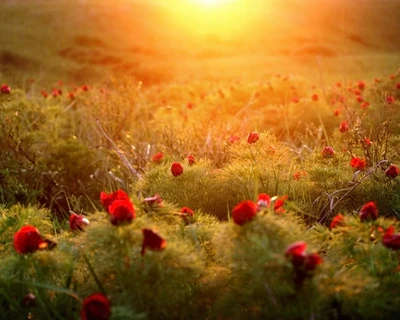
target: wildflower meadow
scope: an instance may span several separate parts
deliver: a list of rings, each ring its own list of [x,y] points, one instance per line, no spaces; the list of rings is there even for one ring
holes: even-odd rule
[[[399,54],[400,4],[397,0],[335,1],[255,1],[254,8],[243,0],[221,1],[173,0],[169,3],[153,0],[78,1],[4,0],[0,8],[0,319],[32,320],[227,319],[397,319],[400,315],[400,65]]]

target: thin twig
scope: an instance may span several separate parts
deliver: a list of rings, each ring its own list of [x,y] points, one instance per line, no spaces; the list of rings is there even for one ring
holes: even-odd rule
[[[141,177],[141,176],[138,171],[133,168],[126,157],[125,156],[118,148],[114,142],[106,133],[103,128],[102,128],[98,119],[96,119],[96,123],[99,129],[106,139],[111,143],[112,147],[117,154],[121,160],[129,170],[130,171],[132,175],[136,175],[136,176],[139,180]]]

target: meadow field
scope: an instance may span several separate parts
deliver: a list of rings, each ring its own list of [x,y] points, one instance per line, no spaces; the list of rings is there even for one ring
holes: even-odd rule
[[[80,319],[85,320],[154,319],[396,319],[400,314],[400,177],[400,0],[167,0],[0,0],[0,319]]]

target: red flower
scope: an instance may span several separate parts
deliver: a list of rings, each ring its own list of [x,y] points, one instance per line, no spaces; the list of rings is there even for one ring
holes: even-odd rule
[[[174,162],[171,166],[171,172],[174,177],[180,176],[183,172],[183,168],[181,164],[177,162]]]
[[[44,90],[41,90],[40,92],[43,97],[46,98],[48,97],[48,93]]]
[[[357,96],[359,96],[361,93],[361,91],[357,89],[356,89],[352,92]]]
[[[361,96],[360,95],[356,96],[357,103],[358,102],[360,103],[364,102],[364,98]]]
[[[26,225],[19,229],[14,235],[13,243],[15,249],[19,254],[30,253],[40,249],[40,245],[44,242],[37,228],[30,225]]]
[[[400,248],[400,233],[395,234],[394,231],[394,227],[392,226],[390,226],[386,231],[382,239],[382,244],[388,248],[395,250],[399,250]]]
[[[333,115],[337,117],[341,114],[341,111],[339,109],[335,109]]]
[[[365,89],[366,85],[365,82],[360,80],[359,82],[358,80],[358,85],[357,85],[360,90],[361,90]]]
[[[400,90],[400,82],[396,84],[396,89]]]
[[[258,210],[262,210],[260,209],[265,208],[269,207],[270,201],[270,196],[268,194],[262,193],[258,195],[257,204],[258,206]]]
[[[259,139],[259,134],[256,132],[252,132],[248,135],[247,142],[250,144],[252,144],[258,141]]]
[[[330,146],[326,146],[328,147],[323,148],[322,153],[323,158],[328,158],[333,157],[335,153],[334,149]]]
[[[343,120],[339,126],[339,131],[343,133],[348,131],[349,130],[349,126],[347,121],[345,119],[344,122]]]
[[[111,315],[111,304],[107,297],[101,293],[96,293],[89,296],[84,299],[82,308],[81,313],[81,320],[108,320]]]
[[[144,255],[145,253],[146,248],[147,248],[154,251],[160,251],[166,248],[166,242],[162,237],[152,230],[148,229],[144,228],[146,229],[142,229],[143,235],[144,236],[142,246],[141,254]]]
[[[344,225],[344,221],[345,219],[343,215],[341,214],[339,214],[335,216],[332,221],[330,225],[330,229],[336,228],[337,227],[342,226]]]
[[[400,170],[397,166],[392,164],[385,170],[385,175],[390,178],[394,179],[395,178],[400,174]]]
[[[283,206],[285,202],[288,198],[288,196],[282,196],[275,201],[274,205],[274,209],[275,213],[276,213],[280,214],[285,212],[286,211],[283,207]]]
[[[182,207],[180,210],[180,214],[179,214],[181,218],[182,218],[186,225],[188,225],[190,223],[190,219],[193,218],[194,214],[194,211],[191,209],[187,207]]]
[[[188,216],[193,217],[194,215],[194,211],[188,207],[182,207],[180,210],[181,216]]]
[[[164,157],[164,156],[163,152],[160,152],[156,153],[154,156],[153,154],[152,160],[153,162],[158,163],[162,161]]]
[[[360,105],[362,109],[365,109],[369,107],[370,105],[370,103],[366,101],[365,101],[360,104],[362,105]]]
[[[298,171],[293,174],[293,179],[295,180],[299,180],[303,177],[307,175],[307,172],[303,171]]]
[[[250,200],[245,200],[236,205],[232,210],[232,218],[235,223],[239,225],[243,225],[248,222],[252,220],[256,215],[257,213],[258,205],[252,201]]]
[[[76,231],[78,230],[83,231],[85,226],[89,224],[90,223],[88,219],[87,219],[83,216],[72,212],[70,216],[69,223],[71,232],[72,231]]]
[[[366,164],[366,159],[361,159],[357,157],[353,157],[350,162],[350,165],[357,170],[363,170],[365,168]]]
[[[394,97],[389,95],[389,96],[386,97],[386,102],[389,104],[393,104],[395,102],[395,98]]]
[[[307,273],[316,269],[316,267],[322,263],[322,259],[318,253],[305,253],[306,245],[305,241],[298,241],[288,246],[285,252],[285,256],[290,259],[295,270],[300,275],[304,276],[303,272]]]
[[[312,97],[313,102],[314,101],[318,101],[319,99],[319,98],[318,94],[313,94]]]
[[[114,200],[108,209],[111,216],[111,223],[114,225],[119,225],[125,223],[131,222],[136,216],[134,208],[130,200]]]
[[[391,78],[392,80],[395,79],[395,75],[393,74],[391,74],[390,76],[390,80]]]
[[[0,88],[0,93],[3,94],[10,94],[11,92],[11,87],[5,84],[2,84]]]
[[[378,217],[378,211],[377,207],[375,203],[371,201],[363,205],[361,209],[360,210],[359,214],[361,222],[371,219],[372,220],[376,220]]]
[[[369,147],[373,144],[371,140],[369,138],[365,138],[364,141],[363,141],[366,146]]]
[[[240,137],[233,135],[229,137],[228,141],[231,145],[232,144],[240,140]]]
[[[62,90],[54,89],[52,91],[52,95],[54,98],[59,97],[61,93],[59,92]]]
[[[143,202],[148,204],[149,205],[159,204],[163,201],[161,197],[157,194],[156,194],[152,197],[148,197],[143,200]]]
[[[90,86],[85,84],[81,86],[81,89],[84,91],[88,91],[90,88]]]
[[[303,241],[298,241],[288,246],[285,251],[285,256],[290,258],[291,257],[299,255],[302,255],[305,251],[307,244]]]
[[[126,200],[130,201],[129,196],[122,190],[118,190],[114,192],[109,194],[106,194],[108,193],[102,191],[100,194],[100,199],[103,207],[108,213],[109,211],[109,206],[116,200]]]
[[[188,161],[188,162],[190,166],[196,163],[196,158],[192,155],[190,155],[187,157]]]

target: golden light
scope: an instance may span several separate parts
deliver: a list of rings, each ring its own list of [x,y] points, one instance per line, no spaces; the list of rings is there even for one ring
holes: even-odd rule
[[[207,6],[214,6],[221,5],[230,1],[233,1],[231,0],[191,0],[195,3],[197,2],[199,4]]]
[[[256,5],[249,6],[247,0],[168,0],[168,8],[175,25],[178,25],[181,30],[193,35],[207,35],[211,34],[226,38],[236,38],[248,29],[254,18],[255,14],[259,11]],[[253,0],[257,2],[259,0]]]

